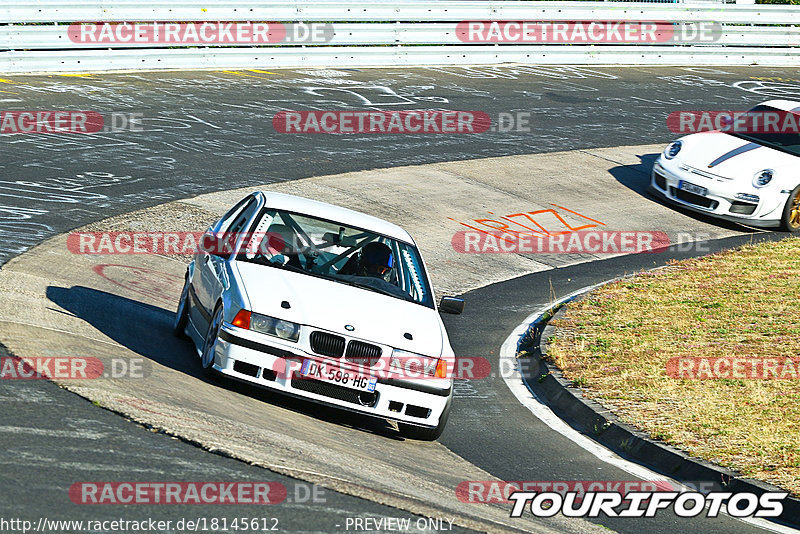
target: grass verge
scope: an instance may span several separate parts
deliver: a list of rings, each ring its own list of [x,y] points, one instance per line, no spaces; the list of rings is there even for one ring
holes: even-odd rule
[[[625,422],[648,432],[652,437],[678,447],[697,457],[737,470],[746,476],[767,481],[800,495],[800,379],[679,379],[668,376],[666,363],[672,358],[702,357],[793,358],[800,356],[800,238],[790,238],[777,242],[752,245],[702,258],[670,263],[668,267],[606,285],[570,305],[563,317],[553,322],[558,328],[547,355],[583,393],[609,408]]]

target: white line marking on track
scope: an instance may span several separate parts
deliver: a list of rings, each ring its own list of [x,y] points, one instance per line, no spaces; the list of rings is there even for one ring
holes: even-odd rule
[[[215,129],[221,129],[220,127],[203,120],[192,115],[187,115],[187,117],[191,118],[199,122],[207,125]]]

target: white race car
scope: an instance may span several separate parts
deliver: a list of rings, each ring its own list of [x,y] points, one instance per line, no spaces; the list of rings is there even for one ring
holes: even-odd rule
[[[752,128],[746,133],[735,132],[735,127],[726,130],[690,134],[669,144],[653,165],[650,188],[651,192],[692,210],[748,225],[760,227],[779,227],[792,232],[800,231],[800,136],[796,132],[780,133],[762,133]],[[747,113],[764,117],[770,115],[800,119],[800,102],[781,100],[771,100],[755,107]]]
[[[209,229],[203,238],[202,250],[189,265],[174,324],[175,334],[191,338],[207,376],[219,374],[299,397],[374,417],[397,421],[401,434],[416,439],[437,440],[445,426],[452,402],[455,357],[436,306],[424,264],[412,237],[399,226],[355,211],[291,195],[256,192],[243,199]],[[440,310],[460,314],[464,300],[444,296]]]

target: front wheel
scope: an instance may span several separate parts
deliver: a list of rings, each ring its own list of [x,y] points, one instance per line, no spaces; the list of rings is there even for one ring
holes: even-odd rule
[[[791,192],[784,208],[781,220],[781,225],[784,230],[793,233],[800,232],[800,185],[798,185]]]
[[[188,337],[185,332],[185,330],[188,324],[188,315],[189,281],[187,276],[181,295],[173,324],[173,332],[175,336],[185,339]]]
[[[209,324],[209,327],[203,345],[201,353],[201,365],[203,373],[207,378],[216,378],[216,373],[213,367],[215,356],[216,343],[223,320],[223,310],[222,306],[218,306],[215,311]]]
[[[448,420],[452,402],[448,402],[439,419],[439,424],[435,427],[422,427],[398,422],[398,427],[401,434],[406,438],[424,441],[433,441],[439,438],[443,432]]]

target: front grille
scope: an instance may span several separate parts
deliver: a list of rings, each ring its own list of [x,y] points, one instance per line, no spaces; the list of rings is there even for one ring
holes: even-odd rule
[[[342,401],[369,407],[373,407],[377,403],[378,397],[377,393],[373,392],[360,391],[329,383],[301,377],[296,377],[291,380],[292,387],[296,389],[316,394],[337,399]]]
[[[719,203],[715,200],[711,199],[673,187],[670,187],[670,191],[671,195],[683,201],[710,209],[716,209]]]
[[[661,174],[657,172],[654,173],[655,180],[656,186],[665,191],[667,187],[666,182],[666,178]]]
[[[732,213],[750,215],[756,210],[757,204],[753,204],[748,202],[733,201],[729,210],[731,214]]]
[[[312,350],[316,353],[325,356],[339,358],[343,355],[345,346],[345,338],[340,336],[320,331],[313,331],[310,336],[310,342]]]
[[[359,365],[372,366],[380,359],[382,352],[381,347],[359,341],[353,340],[348,344],[345,359]]]

